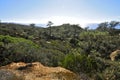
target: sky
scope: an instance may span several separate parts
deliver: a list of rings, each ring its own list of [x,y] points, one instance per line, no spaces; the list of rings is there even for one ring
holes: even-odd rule
[[[27,24],[33,23],[38,24],[47,24],[48,21],[52,21],[54,24],[55,25],[60,25],[66,23],[75,24],[79,24],[83,27],[84,27],[89,23],[99,23],[107,21],[111,21],[115,20],[116,21],[120,21],[120,9],[119,11],[120,5],[120,0],[0,0],[0,20],[3,22],[11,22]]]

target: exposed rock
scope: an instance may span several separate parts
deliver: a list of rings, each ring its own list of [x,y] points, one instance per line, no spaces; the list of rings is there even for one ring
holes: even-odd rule
[[[110,55],[111,60],[114,61],[115,61],[116,58],[119,54],[120,56],[120,50],[117,50],[113,51]]]
[[[7,75],[8,75],[10,74],[8,74],[6,72],[12,73],[11,75],[14,74],[13,76],[17,76],[18,77],[22,76],[22,78],[20,80],[80,80],[76,74],[68,70],[61,67],[46,67],[44,66],[40,63],[39,62],[29,63],[26,64],[22,62],[18,62],[20,63],[12,63],[8,65],[0,67],[0,72],[6,73],[6,77],[8,77]],[[4,80],[6,79],[1,79],[1,78],[0,76],[0,80]],[[7,71],[5,72],[3,71]],[[1,73],[0,75],[1,77]],[[4,75],[3,77],[5,77]],[[18,80],[20,79],[16,79]]]

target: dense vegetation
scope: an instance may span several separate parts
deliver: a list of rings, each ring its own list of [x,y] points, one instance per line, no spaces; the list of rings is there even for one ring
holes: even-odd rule
[[[35,24],[25,25],[16,24],[12,23],[0,23],[0,66],[2,66],[8,64],[12,62],[21,62],[19,61],[28,62],[33,62],[38,61],[45,65],[50,66],[61,66],[73,71],[79,75],[82,75],[87,76],[94,79],[95,80],[118,80],[120,77],[120,69],[119,58],[115,61],[111,61],[109,55],[110,57],[110,53],[118,49],[120,49],[120,34],[119,36],[120,30],[115,27],[119,26],[119,22],[115,21],[110,21],[112,22],[106,22],[99,24],[99,25],[96,30],[91,30],[86,28],[84,29],[77,25],[64,24],[59,26],[52,26],[52,22],[48,24],[49,28],[44,28],[35,26]]]

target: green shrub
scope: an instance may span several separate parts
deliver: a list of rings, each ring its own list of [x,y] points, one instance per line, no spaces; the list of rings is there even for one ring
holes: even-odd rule
[[[40,48],[37,44],[33,43],[32,41],[21,38],[12,37],[10,36],[6,36],[0,35],[0,62],[1,60],[0,66],[3,65],[5,65],[14,61],[15,62],[22,61],[27,62],[31,62],[36,60],[37,53]],[[33,55],[36,54],[35,56]]]
[[[94,58],[88,57],[85,55],[81,54],[77,54],[73,53],[75,54],[70,54],[66,55],[66,56],[63,62],[63,67],[64,67],[75,72],[80,73],[78,72],[90,73],[94,72],[98,70],[97,68],[98,68],[96,60]]]

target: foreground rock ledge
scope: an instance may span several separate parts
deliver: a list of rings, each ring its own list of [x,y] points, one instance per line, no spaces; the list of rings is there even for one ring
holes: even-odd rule
[[[0,80],[14,80],[12,79],[17,80],[79,80],[76,74],[68,70],[61,67],[47,67],[42,65],[42,64],[38,62],[30,63],[26,63],[28,64],[21,62],[17,63],[12,63],[8,65],[0,67]]]

